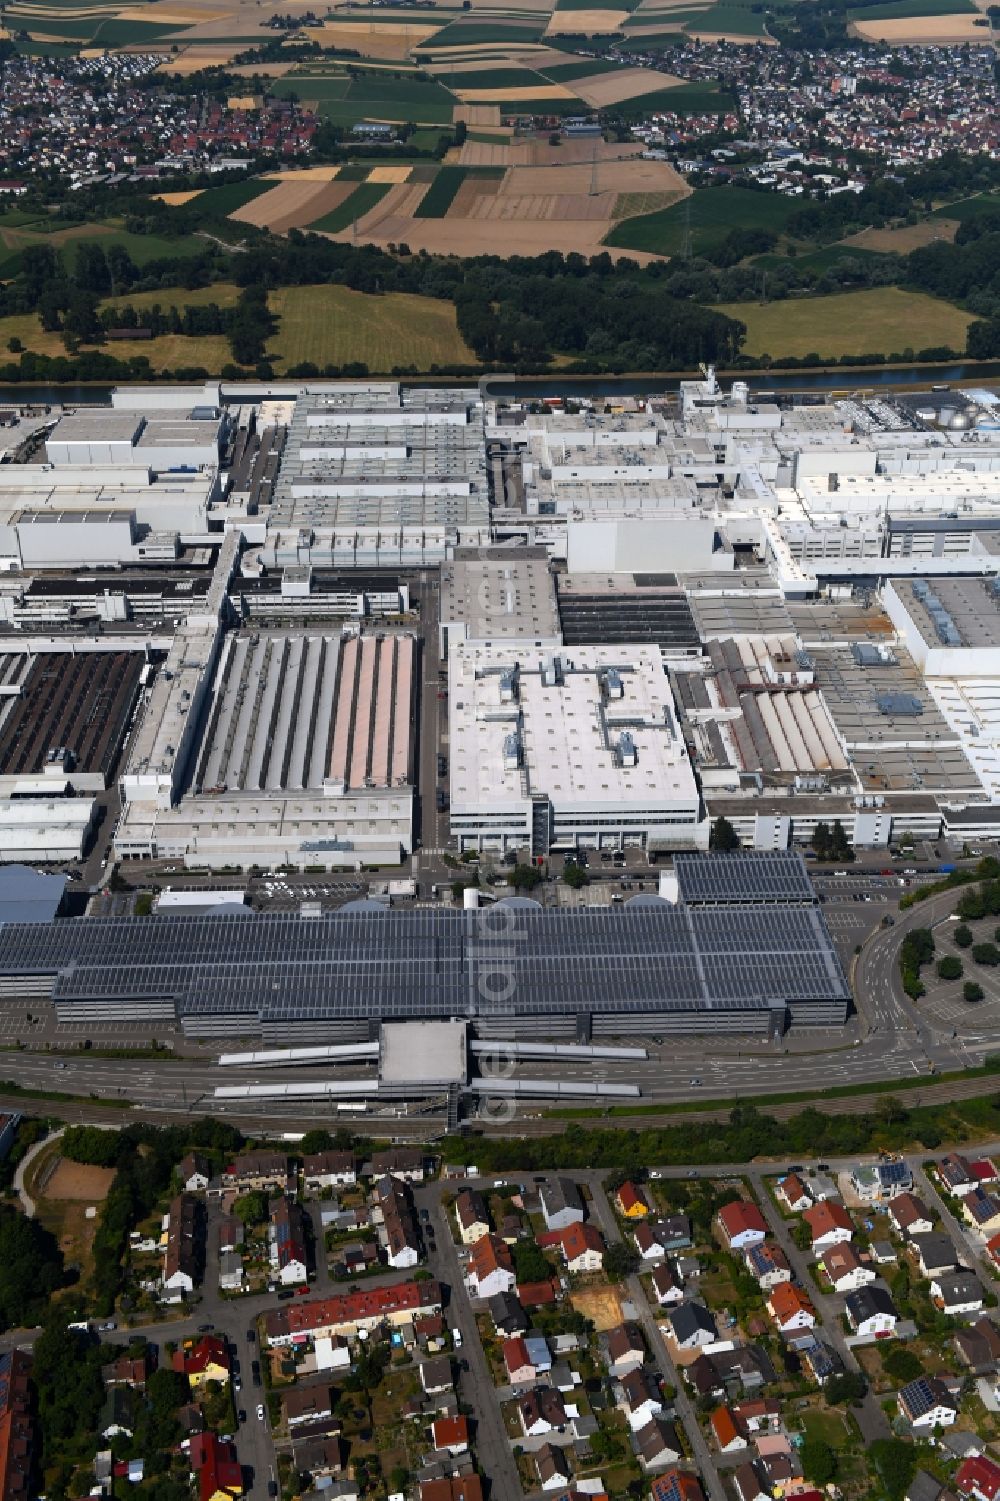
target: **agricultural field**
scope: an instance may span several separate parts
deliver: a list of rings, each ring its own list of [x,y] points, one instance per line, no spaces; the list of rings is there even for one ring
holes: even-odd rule
[[[380,245],[406,243],[411,250],[445,254],[540,254],[553,249],[596,256],[604,250],[603,238],[625,215],[663,209],[689,192],[684,181],[668,163],[642,160],[640,146],[578,140],[555,146],[545,142],[466,143],[456,164],[342,169],[336,179],[295,181],[289,173],[230,217],[281,232],[293,227],[330,235],[339,240]]]
[[[748,355],[801,358],[814,353],[824,360],[835,360],[844,355],[866,353],[894,354],[906,348],[944,346],[959,350],[964,349],[967,328],[974,316],[942,300],[920,293],[906,292],[894,287],[767,303],[735,303],[719,305],[718,310],[744,323],[748,329],[744,349]]]
[[[617,225],[608,236],[608,246],[660,255],[681,255],[689,235],[691,255],[697,256],[713,248],[734,228],[764,228],[780,232],[795,209],[795,202],[771,194],[733,187],[713,187],[694,191],[685,201],[639,217],[629,217]]]
[[[81,1283],[85,1288],[92,1271],[91,1253],[98,1223],[98,1214],[115,1174],[114,1170],[73,1162],[61,1156],[58,1140],[43,1149],[32,1161],[25,1175],[25,1188],[34,1201],[37,1220],[57,1238],[68,1268],[79,1269]]]
[[[320,366],[364,362],[373,372],[388,373],[395,365],[427,370],[433,365],[477,364],[476,357],[458,333],[454,306],[449,302],[406,294],[369,295],[336,285],[281,288],[269,293],[269,305],[280,321],[278,329],[267,345],[277,371],[309,360]],[[191,337],[168,334],[149,340],[106,345],[107,350],[122,358],[145,356],[154,370],[199,366],[216,375],[232,358],[228,341],[222,334]],[[222,307],[232,306],[239,292],[235,285],[221,284],[190,291],[179,289],[131,294],[107,301],[104,306],[132,305],[138,310],[157,304],[161,307],[216,304]],[[43,332],[36,314],[0,318],[0,349],[14,336],[33,352],[55,356],[66,354],[60,334]]]

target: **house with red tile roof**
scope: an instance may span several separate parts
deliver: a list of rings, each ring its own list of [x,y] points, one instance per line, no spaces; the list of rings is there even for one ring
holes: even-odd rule
[[[729,1250],[740,1251],[763,1241],[767,1234],[767,1224],[757,1205],[742,1199],[726,1205],[718,1211],[716,1222],[722,1238]]]
[[[200,1501],[231,1501],[243,1495],[242,1471],[233,1444],[222,1440],[211,1430],[191,1436],[190,1442],[190,1463],[197,1476]]]
[[[962,1497],[974,1498],[974,1501],[996,1501],[1000,1493],[1000,1465],[985,1455],[981,1455],[965,1459],[954,1476],[954,1486]]]
[[[769,1296],[767,1306],[769,1314],[781,1332],[785,1332],[813,1327],[816,1322],[816,1314],[808,1298],[801,1289],[790,1283],[785,1282],[776,1286]]]
[[[441,1417],[433,1422],[431,1428],[433,1444],[436,1450],[448,1452],[454,1456],[467,1451],[469,1446],[469,1431],[467,1418],[463,1415]]]
[[[731,1411],[727,1405],[722,1405],[713,1410],[710,1416],[710,1422],[715,1440],[721,1453],[733,1453],[747,1447],[747,1440],[739,1429]]]
[[[641,1219],[647,1216],[650,1211],[649,1206],[639,1189],[630,1181],[626,1181],[617,1191],[615,1195],[616,1206],[623,1217],[630,1219]]]
[[[802,1179],[796,1173],[789,1173],[775,1186],[775,1196],[781,1205],[790,1212],[799,1213],[810,1207],[813,1201]]]
[[[472,1245],[468,1264],[467,1279],[473,1296],[487,1298],[513,1290],[517,1283],[510,1249],[503,1240],[493,1234],[486,1234]]]
[[[828,1248],[838,1243],[851,1240],[854,1233],[854,1226],[849,1214],[843,1206],[830,1200],[823,1200],[804,1212],[803,1218],[810,1230],[813,1254],[825,1252]]]

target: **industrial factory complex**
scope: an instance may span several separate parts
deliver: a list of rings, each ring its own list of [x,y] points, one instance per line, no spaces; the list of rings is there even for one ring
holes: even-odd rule
[[[673,1031],[779,1034],[791,1025],[841,1026],[851,1009],[844,968],[801,856],[822,823],[864,850],[912,836],[960,845],[1000,829],[1000,403],[988,390],[830,401],[723,390],[710,370],[674,395],[543,402],[389,383],[118,388],[107,407],[23,408],[0,462],[0,860],[85,874],[95,894],[114,868],[131,887],[170,885],[169,873],[239,880],[297,872],[327,882],[315,904],[214,903],[175,893],[148,916],[92,904],[86,915],[19,914],[0,926],[0,998],[47,998],[61,1027],[132,1023],[271,1046],[375,1046],[385,1023],[456,1023],[469,1045],[495,1037],[569,1043]],[[587,861],[658,865],[656,887],[568,907],[500,885],[455,905],[454,871]],[[506,922],[508,984],[490,987],[490,932]],[[744,847],[738,855],[707,854],[713,822],[726,818]]]

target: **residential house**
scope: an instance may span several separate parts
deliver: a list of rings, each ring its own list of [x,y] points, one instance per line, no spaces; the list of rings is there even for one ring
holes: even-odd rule
[[[104,1439],[133,1436],[135,1425],[135,1395],[131,1389],[121,1386],[115,1386],[107,1390],[101,1412],[98,1419],[98,1431]]]
[[[575,1223],[561,1231],[561,1246],[568,1270],[575,1273],[599,1272],[603,1269],[605,1245],[600,1232],[594,1225]]]
[[[767,1223],[756,1204],[741,1199],[721,1207],[716,1217],[716,1223],[725,1245],[732,1251],[740,1251],[764,1241],[767,1234]]]
[[[572,1471],[562,1449],[547,1442],[535,1452],[534,1461],[540,1487],[543,1491],[563,1490],[571,1478]]]
[[[650,1207],[640,1189],[631,1181],[626,1181],[615,1193],[615,1203],[620,1214],[627,1219],[634,1220],[642,1219],[648,1216],[650,1212]]]
[[[243,1247],[245,1236],[245,1228],[241,1220],[236,1215],[228,1215],[221,1218],[218,1224],[218,1241],[220,1253],[236,1251]]]
[[[200,1274],[200,1246],[202,1219],[200,1202],[188,1193],[181,1193],[172,1200],[168,1210],[166,1231],[167,1235],[162,1276],[164,1301],[179,1301],[187,1294],[192,1292]]]
[[[409,1184],[422,1183],[425,1178],[425,1163],[422,1151],[418,1148],[396,1147],[374,1154],[371,1160],[371,1176],[376,1177],[391,1176]]]
[[[976,1375],[994,1371],[1000,1366],[1000,1331],[990,1318],[984,1316],[969,1328],[962,1328],[954,1334],[953,1341],[960,1358]]]
[[[220,1251],[219,1260],[218,1282],[220,1289],[225,1291],[238,1292],[243,1289],[244,1281],[243,1259],[239,1251]]]
[[[632,1433],[632,1446],[643,1470],[648,1473],[678,1462],[684,1454],[674,1424],[657,1415],[648,1424]]]
[[[194,1342],[188,1342],[173,1353],[172,1360],[172,1370],[185,1375],[193,1391],[197,1392],[211,1380],[224,1384],[229,1381],[231,1365],[227,1347],[222,1338],[213,1334],[206,1334]]]
[[[800,1213],[811,1206],[813,1201],[802,1179],[796,1173],[789,1173],[779,1181],[774,1190],[776,1199],[783,1208],[793,1213]]]
[[[816,1322],[816,1314],[806,1294],[798,1287],[789,1282],[785,1282],[773,1287],[767,1302],[768,1312],[781,1333],[812,1328]]]
[[[190,1440],[189,1457],[191,1466],[197,1476],[199,1501],[233,1501],[244,1494],[242,1471],[233,1442],[221,1439],[212,1430],[193,1435]]]
[[[455,1389],[450,1359],[446,1354],[420,1362],[419,1368],[421,1385],[424,1392],[429,1395],[438,1395]]]
[[[303,1182],[306,1193],[320,1192],[329,1188],[354,1186],[357,1182],[356,1164],[353,1152],[346,1150],[329,1150],[303,1156]]]
[[[339,1436],[316,1434],[297,1439],[293,1434],[293,1460],[296,1471],[308,1474],[314,1483],[339,1474],[343,1471],[346,1458],[345,1448]]]
[[[582,1223],[584,1219],[584,1208],[582,1198],[576,1184],[566,1177],[558,1177],[549,1180],[541,1186],[539,1196],[541,1209],[547,1230],[562,1230],[574,1223]]]
[[[557,1302],[557,1290],[558,1284],[551,1280],[534,1282],[522,1282],[517,1285],[517,1296],[520,1303],[525,1309],[531,1309],[549,1306]]]
[[[917,1470],[906,1491],[903,1501],[957,1501],[955,1493],[947,1489],[942,1482],[924,1470]]]
[[[740,1430],[728,1405],[722,1405],[710,1413],[710,1424],[716,1442],[721,1453],[736,1453],[748,1447],[748,1440]]]
[[[637,1432],[663,1411],[663,1402],[650,1376],[642,1369],[629,1371],[621,1380],[616,1389],[619,1393],[618,1405],[626,1417],[632,1432]]]
[[[912,1189],[913,1180],[910,1168],[901,1158],[856,1167],[851,1174],[851,1185],[859,1199],[865,1204],[890,1202],[893,1198]]]
[[[5,1501],[28,1501],[38,1493],[33,1480],[38,1445],[31,1386],[33,1358],[28,1352],[16,1349],[0,1355],[0,1496]]]
[[[978,1185],[961,1199],[961,1208],[963,1217],[978,1230],[990,1236],[1000,1231],[1000,1197]]]
[[[698,1348],[715,1343],[718,1339],[718,1331],[713,1317],[705,1306],[693,1301],[683,1303],[672,1309],[667,1316],[673,1339],[679,1349],[685,1350]]]
[[[740,1431],[750,1436],[779,1432],[781,1427],[781,1405],[778,1400],[771,1398],[759,1398],[738,1403],[732,1409],[734,1418]]]
[[[177,1172],[181,1187],[187,1193],[203,1191],[207,1188],[212,1176],[211,1165],[208,1159],[197,1153],[189,1153],[178,1163]]]
[[[784,1252],[779,1245],[765,1242],[748,1248],[742,1256],[747,1269],[763,1290],[769,1290],[782,1282],[790,1281],[792,1277],[791,1269]]]
[[[502,1349],[508,1384],[512,1386],[531,1384],[542,1372],[531,1356],[524,1336],[515,1336],[504,1341]],[[551,1359],[547,1358],[544,1370],[551,1370]],[[541,1344],[548,1354],[544,1339]]]
[[[294,1185],[290,1162],[286,1155],[267,1151],[251,1151],[238,1156],[224,1169],[223,1178],[225,1185],[244,1193],[252,1191],[288,1193]]]
[[[843,1363],[838,1353],[829,1345],[815,1337],[809,1344],[798,1349],[799,1356],[811,1377],[821,1388],[827,1381],[843,1372]]]
[[[884,1336],[892,1333],[898,1321],[898,1313],[887,1290],[883,1287],[869,1286],[848,1294],[845,1300],[845,1309],[849,1323],[854,1333],[861,1336]]]
[[[498,1335],[512,1335],[526,1333],[530,1325],[526,1314],[514,1292],[503,1292],[490,1297],[489,1302],[489,1312]]]
[[[420,1501],[484,1501],[481,1478],[474,1472],[418,1482]],[[323,1497],[329,1497],[328,1490]]]
[[[1000,1267],[1000,1234],[988,1238],[985,1249],[991,1260],[995,1266]]]
[[[959,1467],[954,1477],[954,1486],[962,1498],[974,1498],[974,1501],[996,1501],[1000,1494],[1000,1465],[986,1455],[979,1455],[965,1459]]]
[[[475,1190],[465,1189],[458,1194],[454,1206],[456,1220],[462,1244],[469,1246],[491,1232],[491,1225],[487,1208],[482,1196]]]
[[[510,1249],[499,1237],[489,1234],[480,1239],[472,1246],[469,1260],[467,1278],[472,1295],[481,1298],[492,1298],[496,1293],[510,1292],[515,1289],[516,1279]]]
[[[977,1186],[977,1180],[968,1160],[960,1154],[953,1153],[941,1158],[937,1165],[937,1173],[942,1186],[951,1194],[961,1197]]]
[[[684,1297],[684,1289],[672,1270],[665,1262],[654,1269],[651,1275],[651,1280],[654,1293],[660,1306],[669,1306],[682,1302]]]
[[[921,1199],[912,1193],[903,1193],[891,1200],[888,1206],[888,1214],[900,1234],[908,1238],[917,1235],[932,1233],[934,1226],[933,1217]]]
[[[964,1269],[944,1274],[932,1281],[930,1291],[932,1301],[943,1312],[952,1316],[981,1311],[984,1300],[984,1289],[979,1279],[973,1272]]]
[[[445,1451],[455,1457],[469,1449],[469,1430],[467,1418],[463,1415],[439,1417],[431,1425],[432,1440],[434,1448],[439,1451]]]
[[[373,1192],[373,1217],[381,1222],[381,1235],[388,1265],[397,1269],[408,1269],[416,1266],[420,1258],[420,1239],[410,1191],[405,1181],[386,1174],[376,1182]]]
[[[129,1387],[135,1390],[144,1391],[150,1368],[150,1362],[147,1354],[134,1359],[123,1353],[117,1359],[102,1367],[102,1379],[106,1387],[118,1385]],[[0,1397],[4,1389],[0,1383]]]
[[[383,1326],[397,1329],[404,1325],[412,1325],[423,1316],[440,1313],[442,1305],[441,1285],[433,1278],[421,1282],[407,1281],[384,1287],[375,1287],[313,1299],[295,1298],[264,1314],[264,1330],[268,1344],[273,1347],[288,1347],[302,1343],[304,1339],[354,1335],[363,1329],[369,1333]]]
[[[656,1234],[667,1252],[675,1252],[690,1249],[693,1243],[690,1217],[682,1214],[674,1214],[660,1218],[656,1224]]]
[[[307,1281],[307,1252],[303,1213],[299,1205],[283,1196],[272,1201],[270,1207],[269,1254],[272,1271],[283,1286],[303,1284]]]
[[[528,1437],[544,1435],[566,1424],[567,1416],[564,1402],[560,1393],[550,1387],[541,1387],[528,1392],[518,1399],[518,1413],[523,1433]]]
[[[934,1277],[941,1273],[954,1269],[958,1261],[956,1250],[951,1240],[946,1235],[934,1234],[914,1237],[912,1243],[917,1254],[920,1271],[924,1277]]]
[[[748,1461],[742,1464],[733,1472],[732,1479],[733,1488],[738,1501],[771,1501],[771,1492],[763,1487],[752,1463]]]
[[[923,1376],[905,1386],[897,1395],[897,1404],[900,1415],[915,1429],[930,1431],[937,1427],[947,1427],[954,1423],[957,1417],[957,1405],[941,1378]]]
[[[333,1393],[328,1384],[305,1386],[294,1386],[283,1391],[281,1395],[282,1406],[287,1426],[292,1430],[302,1425],[330,1421],[333,1416]]]
[[[636,1247],[644,1261],[648,1262],[659,1261],[666,1255],[666,1248],[658,1233],[658,1226],[641,1220],[633,1229],[632,1236]]]
[[[835,1291],[839,1293],[852,1292],[875,1281],[876,1273],[874,1269],[861,1261],[850,1242],[842,1242],[832,1247],[824,1253],[821,1264]]]
[[[641,1332],[636,1325],[627,1323],[611,1328],[603,1338],[605,1349],[605,1357],[610,1375],[618,1380],[632,1370],[639,1369],[644,1365],[646,1357],[645,1343]]]
[[[825,1200],[814,1205],[803,1213],[803,1218],[810,1231],[813,1255],[820,1255],[832,1246],[853,1239],[854,1225],[845,1208],[840,1204],[833,1201]]]
[[[879,1265],[890,1265],[895,1263],[898,1259],[896,1251],[889,1239],[879,1239],[872,1240],[869,1247],[870,1259]]]
[[[689,1472],[678,1469],[673,1469],[653,1479],[650,1493],[651,1501],[705,1501],[704,1491],[697,1477]]]

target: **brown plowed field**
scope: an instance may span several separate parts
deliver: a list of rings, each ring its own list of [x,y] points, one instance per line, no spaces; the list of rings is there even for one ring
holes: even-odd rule
[[[458,163],[464,167],[472,166],[483,167],[506,167],[511,165],[513,149],[512,145],[465,141],[458,155]]]
[[[338,207],[356,187],[355,183],[307,181],[283,181],[272,189],[231,214],[231,218],[279,233],[309,225]]]
[[[522,194],[517,196],[502,194],[490,199],[480,199],[470,213],[470,218],[503,222],[524,222],[545,223],[555,221],[566,221],[584,224],[600,222],[607,225],[613,216],[616,195],[609,193],[592,195],[551,193],[542,195]]]
[[[427,185],[420,183],[393,186],[374,208],[357,221],[357,237],[380,243],[396,242],[402,240],[412,244],[414,226],[417,222],[413,216],[427,190]]]
[[[481,199],[488,199],[498,194],[502,186],[502,179],[468,179],[462,183],[445,217],[454,218],[479,217],[476,206]]]
[[[597,74],[574,80],[572,86],[575,93],[594,109],[601,109],[661,89],[674,87],[684,82],[679,77],[644,68],[628,68],[609,73]]]

